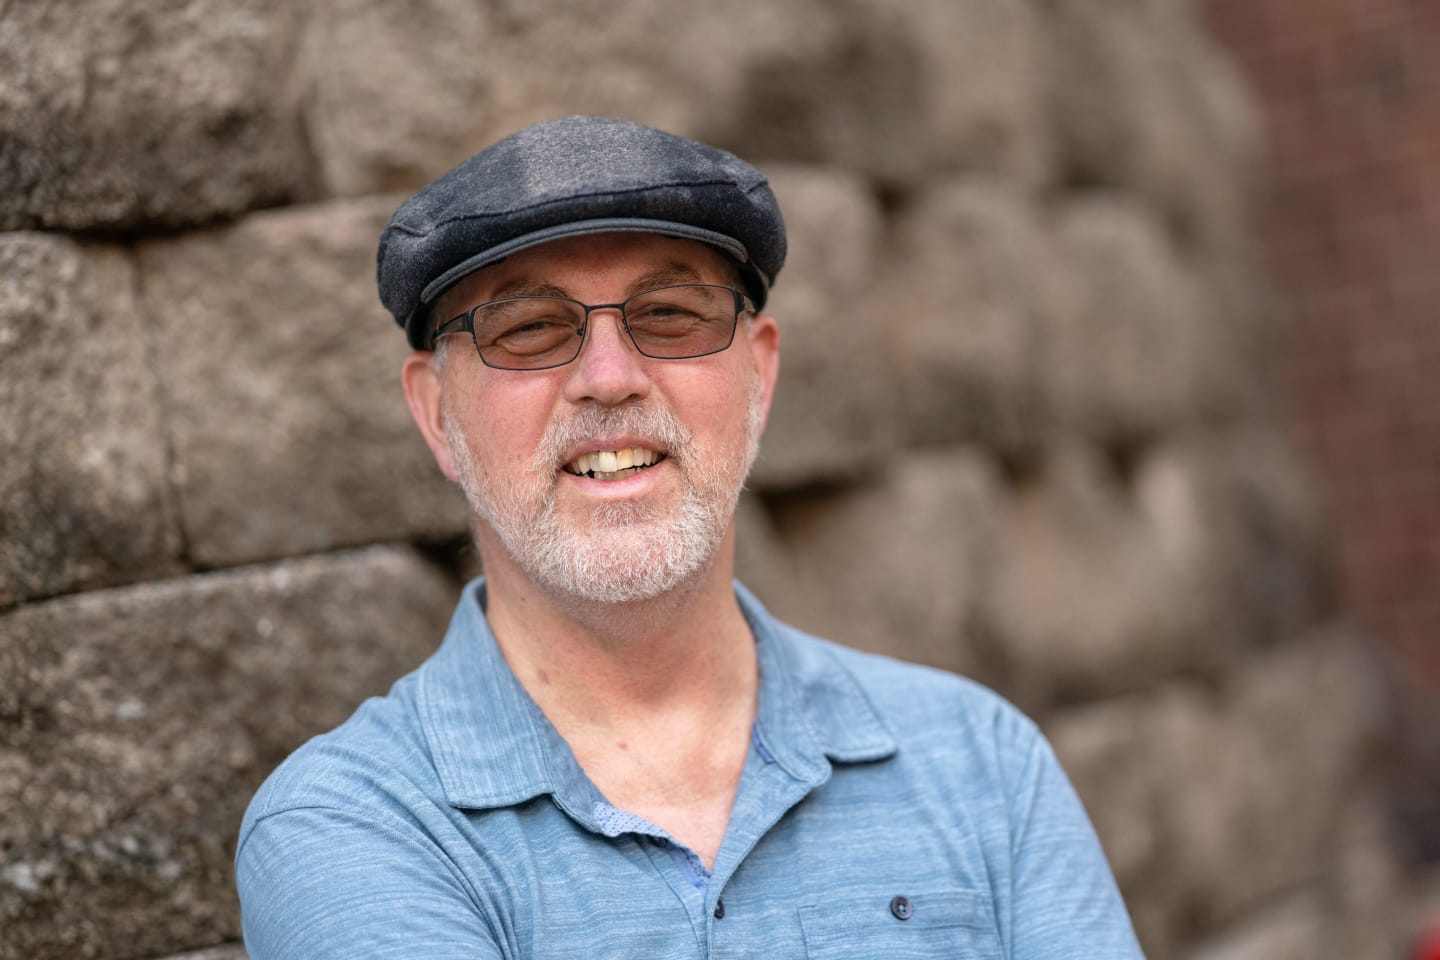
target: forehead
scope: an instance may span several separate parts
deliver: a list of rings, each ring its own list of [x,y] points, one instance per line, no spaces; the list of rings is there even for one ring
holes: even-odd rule
[[[586,296],[616,296],[655,284],[693,282],[734,283],[738,271],[722,253],[700,242],[643,233],[607,233],[565,238],[524,250],[500,262],[475,271],[442,295],[436,305],[442,315],[451,308],[461,309],[526,286],[551,288],[582,300]],[[593,293],[603,288],[610,293]]]

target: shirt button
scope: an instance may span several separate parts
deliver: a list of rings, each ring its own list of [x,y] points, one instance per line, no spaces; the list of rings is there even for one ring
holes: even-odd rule
[[[714,918],[718,920],[723,919],[725,915],[725,907],[723,902],[723,898],[717,900],[713,913]]]
[[[895,896],[891,901],[889,907],[892,914],[898,919],[903,921],[909,919],[912,915],[912,905],[908,898],[904,896]]]

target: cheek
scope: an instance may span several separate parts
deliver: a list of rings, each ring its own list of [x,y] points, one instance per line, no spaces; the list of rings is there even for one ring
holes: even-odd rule
[[[493,468],[500,465],[528,464],[547,426],[549,409],[538,385],[521,384],[470,385],[457,415],[461,418],[472,450],[478,461]]]
[[[671,393],[676,414],[695,431],[698,438],[707,438],[709,442],[730,445],[742,444],[744,440],[754,373],[745,367],[719,369],[688,384],[683,398]]]

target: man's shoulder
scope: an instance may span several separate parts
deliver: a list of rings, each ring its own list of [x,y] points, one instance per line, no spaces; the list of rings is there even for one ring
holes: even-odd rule
[[[1040,735],[1033,721],[999,693],[974,680],[941,669],[849,647],[776,621],[777,633],[785,643],[799,676],[810,695],[825,696],[824,692],[847,686],[859,692],[890,731],[899,734],[944,734],[1004,741],[1024,747]]]
[[[436,699],[445,704],[447,681],[474,658],[479,581],[466,585],[442,644],[418,667],[395,682],[386,695],[365,699],[342,724],[303,743],[272,772],[252,799],[242,822],[241,843],[258,822],[287,812],[308,809],[330,809],[351,814],[381,816],[388,810],[405,819],[418,809],[439,808],[445,804],[445,790],[436,761]],[[451,687],[464,681],[448,681]]]
[[[241,839],[262,819],[287,811],[314,808],[355,809],[403,805],[403,797],[434,797],[441,792],[416,707],[418,671],[399,680],[386,696],[368,698],[340,726],[310,739],[288,756],[268,777],[252,799],[242,824]]]

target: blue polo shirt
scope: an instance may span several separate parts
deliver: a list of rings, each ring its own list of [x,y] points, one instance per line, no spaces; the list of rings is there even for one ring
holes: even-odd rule
[[[507,666],[485,621],[483,580],[467,585],[442,647],[384,697],[368,700],[342,727],[308,742],[271,775],[252,801],[241,828],[236,866],[246,944],[252,960],[321,960],[325,958],[729,958],[1134,958],[1142,956],[1116,886],[1082,806],[1036,727],[997,695],[953,675],[839,647],[779,623],[742,586],[735,591],[755,637],[760,673],[757,720],[731,818],[712,871],[663,830],[608,803]]]

